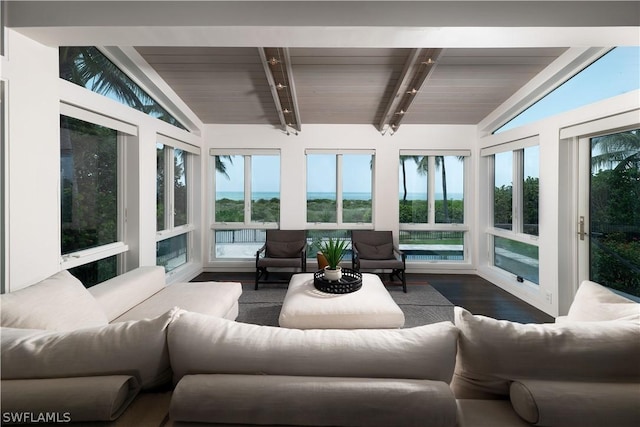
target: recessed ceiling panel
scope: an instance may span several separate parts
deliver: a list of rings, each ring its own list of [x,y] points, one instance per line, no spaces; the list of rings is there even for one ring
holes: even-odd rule
[[[260,59],[257,48],[163,47],[136,47],[137,51],[174,90],[204,123],[237,124],[280,124]]]

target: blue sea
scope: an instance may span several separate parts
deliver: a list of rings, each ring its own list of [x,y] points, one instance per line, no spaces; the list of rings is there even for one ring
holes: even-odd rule
[[[324,199],[335,200],[336,196],[336,192],[311,192],[307,194],[307,199],[310,200]],[[371,200],[371,193],[347,192],[343,194],[343,198],[349,200]],[[216,199],[221,199],[226,198],[232,200],[244,200],[244,192],[218,192]],[[273,198],[280,198],[280,194],[277,192],[256,192],[252,195],[254,200],[261,199],[269,200]],[[426,200],[427,198],[425,193],[410,193],[407,194],[407,200]],[[448,200],[463,200],[463,193],[448,193],[447,196]],[[443,198],[442,193],[436,193],[436,200],[442,200]],[[399,193],[398,197],[402,200],[403,194]]]

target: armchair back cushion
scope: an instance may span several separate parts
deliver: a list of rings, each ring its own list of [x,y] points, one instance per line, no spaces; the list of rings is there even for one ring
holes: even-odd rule
[[[352,241],[358,252],[358,257],[364,259],[375,259],[377,260],[394,258],[393,249],[393,236],[391,231],[356,230],[352,230]]]
[[[303,250],[306,244],[306,230],[267,230],[266,235],[266,256],[273,258],[293,258],[300,257]]]
[[[63,270],[33,285],[16,291],[1,295],[0,322],[1,327],[54,330],[61,331],[106,325],[108,320],[100,305],[79,280],[73,276],[67,270]]]
[[[386,243],[378,245],[371,245],[361,242],[355,244],[358,251],[359,257],[363,259],[382,260],[389,259],[394,257],[393,252],[393,243]]]

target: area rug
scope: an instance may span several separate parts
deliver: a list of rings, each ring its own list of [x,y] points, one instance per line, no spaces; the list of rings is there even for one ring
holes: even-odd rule
[[[394,301],[399,305],[405,316],[404,328],[446,321],[453,321],[453,304],[427,283],[422,285],[409,285],[407,294],[403,292],[401,286],[388,286],[387,288]],[[239,300],[239,314],[237,321],[247,323],[269,326],[278,326],[278,320],[287,287],[287,283],[262,283],[259,290],[255,291],[252,284],[243,284],[243,293]]]

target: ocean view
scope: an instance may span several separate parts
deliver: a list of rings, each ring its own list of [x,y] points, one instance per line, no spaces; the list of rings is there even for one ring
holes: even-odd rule
[[[218,192],[216,196],[217,200],[225,198],[231,200],[244,200],[244,192]],[[335,199],[335,192],[312,192],[307,195],[307,200],[330,199],[328,200]],[[371,193],[347,192],[343,194],[344,199],[353,200],[371,200]],[[279,192],[254,192],[252,198],[256,200],[262,199],[267,200],[274,198],[279,198]],[[426,193],[413,193],[409,192],[407,195],[407,200],[426,200]],[[447,193],[447,200],[463,200],[463,193]],[[443,196],[442,193],[435,193],[436,200],[443,200]],[[399,193],[397,198],[402,199],[403,194]]]

